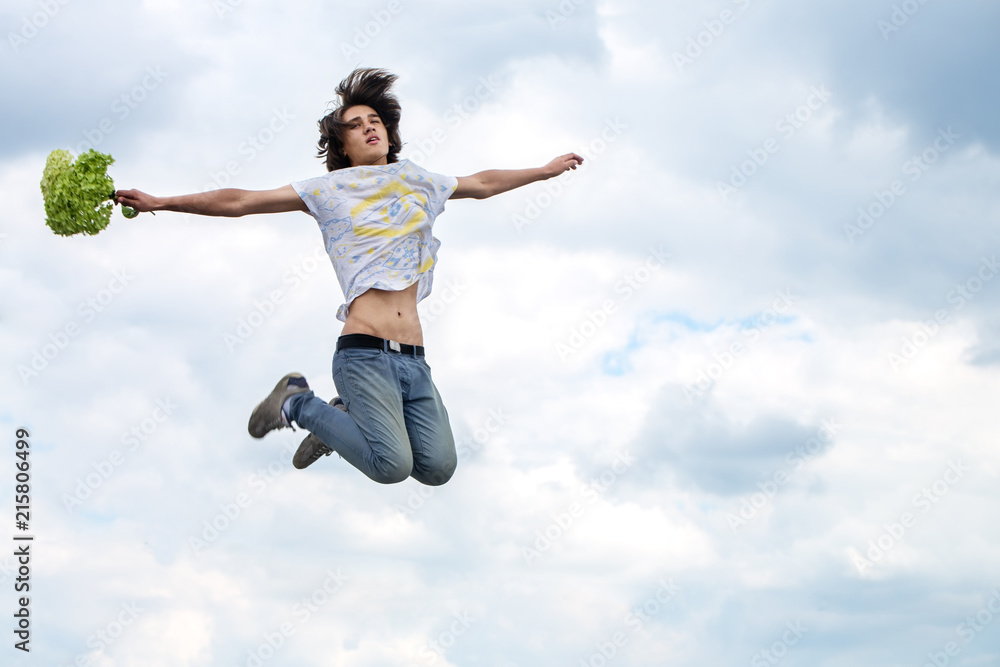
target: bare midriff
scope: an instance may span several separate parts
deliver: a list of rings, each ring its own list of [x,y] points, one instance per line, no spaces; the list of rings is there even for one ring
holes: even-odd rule
[[[417,293],[418,283],[414,284],[401,291],[390,291],[375,289],[369,289],[351,302],[342,334],[361,333],[412,345],[423,345],[422,331],[417,311]]]

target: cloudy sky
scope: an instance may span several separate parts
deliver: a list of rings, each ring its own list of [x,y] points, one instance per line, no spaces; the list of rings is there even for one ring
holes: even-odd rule
[[[1000,368],[1000,233],[997,5],[983,0],[694,1],[596,0],[381,1],[356,3],[145,0],[139,3],[15,0],[4,3],[0,153],[0,429],[4,445],[0,489],[9,545],[0,551],[5,665],[458,667],[787,665],[832,666],[984,665],[1000,663],[1000,549],[996,399]],[[321,174],[316,127],[338,82],[359,64],[397,72],[405,155],[438,174],[539,166],[570,150],[588,158],[583,169],[484,201],[453,201],[434,226],[441,243],[434,293],[421,304],[428,357],[459,443],[460,469],[446,486],[376,485],[334,455],[298,472],[289,459],[304,434],[283,430],[256,442],[245,431],[249,412],[285,372],[302,371],[321,397],[335,395],[330,370],[341,294],[313,219],[300,213],[218,220],[163,213],[126,220],[118,214],[98,236],[62,238],[47,230],[38,184],[48,151],[97,149],[113,155],[115,185],[166,195],[223,187],[271,188]],[[30,655],[15,649],[17,546],[30,533]],[[17,429],[30,433],[30,528],[14,527]]]

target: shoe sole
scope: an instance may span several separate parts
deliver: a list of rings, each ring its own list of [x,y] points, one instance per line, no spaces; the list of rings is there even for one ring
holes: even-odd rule
[[[295,387],[293,392],[288,388],[288,380],[293,379],[305,379],[300,373],[290,373],[282,378],[270,393],[252,412],[248,425],[248,431],[251,436],[257,439],[263,438],[270,431],[284,427],[281,417],[281,408],[285,400],[291,396],[309,391],[308,387]]]

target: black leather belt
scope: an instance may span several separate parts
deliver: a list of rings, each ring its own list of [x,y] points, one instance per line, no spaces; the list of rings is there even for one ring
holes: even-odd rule
[[[423,346],[416,346],[402,343],[365,334],[360,334],[356,333],[352,334],[341,335],[338,339],[336,348],[338,351],[345,348],[354,347],[358,347],[380,349],[387,352],[395,352],[419,356],[424,356],[424,350]]]

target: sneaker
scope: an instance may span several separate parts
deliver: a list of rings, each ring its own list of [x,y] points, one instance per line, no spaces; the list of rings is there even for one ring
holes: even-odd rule
[[[251,436],[258,439],[263,437],[270,431],[290,426],[282,409],[285,402],[289,397],[310,391],[308,385],[304,377],[297,373],[290,373],[282,378],[271,392],[254,410],[249,420],[248,429]]]
[[[293,466],[298,469],[304,469],[316,461],[323,456],[328,456],[334,451],[324,443],[321,439],[310,433],[302,442],[293,457]],[[336,397],[329,402],[332,406],[346,412],[346,407],[340,397]]]

